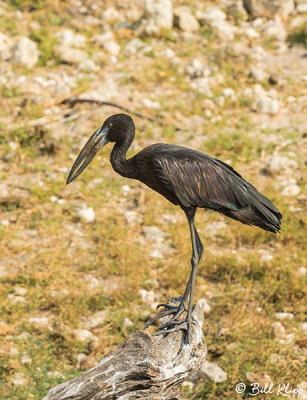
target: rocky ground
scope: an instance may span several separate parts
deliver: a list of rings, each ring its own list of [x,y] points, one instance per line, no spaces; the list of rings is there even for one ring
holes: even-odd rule
[[[208,363],[182,388],[190,399],[242,398],[235,391],[236,384],[244,381],[248,391],[252,382],[286,384],[301,391],[300,399],[307,398],[306,365],[307,348],[306,295],[307,258],[306,219],[307,124],[306,1],[195,1],[146,0],[122,1],[85,0],[81,1],[16,0],[0,2],[0,276],[0,392],[3,399],[41,399],[51,386],[75,376],[95,365],[99,359],[135,329],[141,329],[157,303],[183,292],[189,272],[190,244],[188,228],[182,212],[138,182],[124,179],[114,173],[109,164],[109,148],[104,151],[77,181],[66,187],[65,182],[72,163],[85,141],[107,116],[120,111],[115,107],[92,103],[71,103],[74,98],[116,103],[129,110],[138,129],[130,155],[147,145],[159,141],[188,146],[228,162],[276,204],[283,214],[282,233],[276,236],[229,220],[217,214],[199,210],[196,223],[205,248],[196,283],[196,297],[204,302],[206,313],[204,332],[209,347]],[[265,399],[281,399],[276,390]],[[140,112],[145,118],[133,115]]]

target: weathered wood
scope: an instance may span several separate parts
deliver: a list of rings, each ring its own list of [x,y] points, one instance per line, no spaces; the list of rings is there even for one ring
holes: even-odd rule
[[[117,399],[124,400],[141,399],[156,400],[160,399],[169,400],[182,399],[180,392],[180,386],[186,379],[200,368],[205,360],[207,353],[207,349],[202,330],[204,312],[201,304],[195,304],[193,312],[193,317],[197,323],[192,326],[191,344],[185,344],[182,330],[162,336],[152,336],[145,331],[137,331],[130,335],[127,341],[119,346],[104,357],[97,366],[91,369],[81,376],[53,387],[42,400],[110,400]],[[169,302],[176,304],[180,298],[172,298]],[[166,322],[166,316],[162,322]]]

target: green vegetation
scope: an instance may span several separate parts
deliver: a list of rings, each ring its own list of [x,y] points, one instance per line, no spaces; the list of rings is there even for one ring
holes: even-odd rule
[[[103,88],[108,96],[106,83],[113,79],[119,96],[110,100],[163,122],[163,126],[135,116],[136,138],[129,155],[154,142],[174,143],[194,148],[229,163],[276,204],[283,214],[281,234],[275,235],[231,221],[216,213],[200,210],[196,217],[196,225],[205,246],[196,281],[195,300],[204,297],[210,302],[212,311],[205,317],[204,330],[209,352],[208,360],[215,362],[227,372],[228,380],[218,385],[210,381],[198,382],[186,397],[192,400],[237,399],[234,389],[238,381],[247,383],[246,372],[268,374],[274,382],[289,382],[294,386],[306,379],[306,339],[300,326],[306,317],[306,276],[299,275],[299,268],[307,267],[306,224],[306,136],[303,132],[303,115],[298,116],[294,108],[301,106],[297,99],[304,96],[303,84],[294,74],[283,76],[282,66],[275,67],[283,84],[271,84],[268,79],[261,83],[265,90],[275,89],[281,104],[290,113],[271,116],[252,113],[253,98],[245,97],[242,89],[253,86],[256,81],[248,76],[248,67],[255,61],[246,57],[243,63],[237,54],[223,48],[214,30],[205,24],[195,36],[184,36],[181,32],[166,30],[157,38],[141,38],[151,49],[143,54],[142,49],[131,55],[123,50],[125,46],[134,37],[136,31],[122,27],[112,30],[122,50],[114,64],[109,54],[91,38],[101,31],[101,26],[84,22],[87,17],[65,2],[14,0],[8,2],[8,13],[0,16],[1,31],[13,37],[25,34],[37,43],[40,51],[39,65],[31,70],[5,62],[16,78],[24,74],[27,85],[14,87],[1,83],[0,90],[0,255],[0,398],[4,400],[38,400],[45,396],[50,387],[81,374],[76,357],[81,352],[98,360],[126,339],[133,330],[142,329],[146,320],[154,314],[151,307],[141,302],[140,288],[154,291],[159,302],[182,293],[189,273],[191,252],[187,223],[180,210],[137,181],[129,181],[113,173],[109,161],[110,146],[105,148],[73,184],[65,186],[68,171],[84,141],[107,116],[119,111],[115,108],[88,104],[64,105],[61,92],[58,98],[47,85],[53,80],[57,83],[65,76],[75,81],[63,96],[72,97]],[[55,57],[56,32],[65,28],[85,36],[88,44],[87,50],[98,69],[93,71],[65,63]],[[142,244],[144,227],[152,224],[168,234],[173,252],[158,260],[150,256],[151,243]],[[212,70],[212,94],[192,88],[185,68],[194,58]],[[78,342],[73,335],[74,329],[84,329],[84,321],[103,309],[106,313],[105,321],[90,330],[98,338],[99,346],[94,350],[86,343]],[[293,313],[293,319],[281,321],[288,335],[295,333],[294,339],[285,345],[277,340],[271,329],[277,312]],[[275,154],[294,160],[298,167],[262,174],[267,158]],[[295,178],[301,191],[297,196],[288,197],[281,194],[284,182]],[[302,25],[289,35],[288,42],[298,45],[306,43],[306,26]],[[274,54],[276,40],[261,38],[250,39],[250,47],[261,45]],[[85,223],[78,212],[85,204],[95,210],[95,223]],[[237,98],[218,102],[225,87],[234,89]],[[129,224],[124,216],[127,210],[135,210],[139,219]],[[143,106],[143,98],[159,102],[158,109]],[[218,221],[226,223],[223,230],[212,229],[212,224]],[[24,12],[24,19],[19,21],[14,16],[17,10]],[[30,126],[33,121],[43,117],[42,125]],[[297,102],[293,108],[287,96],[294,96]],[[23,386],[15,383],[20,375],[25,380]],[[47,84],[39,90],[38,76]],[[91,11],[93,17],[100,18],[102,11]],[[134,325],[125,327],[124,319],[129,318]],[[175,61],[164,49],[171,49],[176,57]],[[169,221],[169,215],[176,217],[177,223]],[[150,279],[159,283],[152,289]],[[37,318],[48,322],[39,326]],[[149,327],[149,332],[155,333],[156,327]],[[127,184],[131,190],[122,190]],[[272,257],[263,257],[268,252]]]

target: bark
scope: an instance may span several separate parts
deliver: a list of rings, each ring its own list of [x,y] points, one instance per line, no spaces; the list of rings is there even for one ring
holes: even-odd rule
[[[58,385],[50,389],[47,395],[41,400],[111,400],[115,399],[126,400],[130,399],[167,400],[183,399],[180,390],[181,384],[191,375],[198,371],[206,359],[207,349],[202,330],[204,312],[200,304],[195,305],[193,311],[193,316],[196,322],[192,327],[191,343],[186,345],[185,334],[181,331],[174,332],[161,336],[152,336],[145,331],[136,331],[129,336],[127,341],[123,343],[100,360],[98,365],[76,378]],[[168,301],[176,304],[181,298],[173,298]]]

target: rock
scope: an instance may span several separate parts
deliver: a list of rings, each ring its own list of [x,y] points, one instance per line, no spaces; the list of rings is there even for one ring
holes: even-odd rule
[[[271,325],[273,329],[274,336],[277,338],[284,338],[286,334],[285,328],[284,327],[281,322],[275,322],[271,324]]]
[[[306,335],[307,335],[307,322],[303,322],[301,325],[301,329],[303,330],[303,334]]]
[[[198,300],[198,304],[202,307],[203,311],[205,314],[209,314],[211,311],[211,307],[207,300],[204,298],[202,298]]]
[[[246,9],[245,9],[243,4],[243,0],[237,0],[237,1],[232,3],[228,5],[227,10],[227,14],[232,16],[233,17],[238,20],[246,20],[248,19],[248,15]]]
[[[63,288],[58,290],[53,290],[50,292],[50,296],[53,297],[61,297],[65,296],[69,294],[69,291],[67,289]]]
[[[279,312],[281,313],[275,313],[275,317],[278,319],[283,320],[288,319],[292,320],[294,317],[295,316],[291,313],[283,313]]]
[[[267,96],[263,96],[256,100],[256,111],[260,113],[275,115],[278,113],[279,109],[279,104],[278,100],[272,99],[271,97]]]
[[[173,15],[172,4],[171,0],[145,0],[145,12],[144,16],[146,21],[146,24],[144,28],[145,33],[149,35],[156,34],[160,33],[162,29],[171,29],[173,25]]]
[[[286,17],[294,11],[294,0],[244,0],[244,5],[248,12],[253,17],[264,17],[271,18],[277,16]]]
[[[227,380],[227,376],[226,372],[221,369],[217,364],[207,361],[205,361],[205,362],[199,371],[198,374],[201,378],[211,380],[217,383],[219,383],[223,382]]]
[[[152,250],[151,250],[149,254],[150,256],[150,257],[159,259],[163,259],[163,254],[160,249],[156,248]]]
[[[264,262],[265,262],[269,261],[273,259],[273,255],[268,251],[264,249],[260,249],[259,248],[258,253],[261,254],[260,260]]]
[[[125,317],[123,323],[123,327],[126,328],[134,325],[133,323],[129,318]]]
[[[156,288],[160,287],[160,284],[158,280],[156,279],[148,279],[145,281],[146,285],[147,285],[152,288]]]
[[[301,400],[307,400],[307,381],[305,382],[301,382],[301,383],[297,385],[297,389],[300,391],[297,398]]]
[[[144,98],[141,100],[143,105],[148,108],[155,109],[160,109],[161,107],[160,108],[160,103],[157,101],[153,101],[147,98]]]
[[[27,289],[23,287],[17,286],[15,286],[14,289],[15,294],[19,296],[26,296],[28,292],[28,289]]]
[[[28,355],[24,354],[21,358],[20,360],[22,364],[28,364],[32,363],[32,360]]]
[[[62,45],[70,47],[81,47],[85,45],[86,41],[85,37],[83,35],[74,33],[72,30],[66,29],[61,31],[57,32],[55,36],[58,38],[60,45]]]
[[[10,377],[10,383],[16,386],[23,386],[28,385],[29,381],[25,374],[21,373],[16,373]]]
[[[104,10],[101,16],[104,21],[104,22],[111,23],[122,21],[124,20],[124,17],[113,7],[109,7],[105,10]]]
[[[217,221],[210,223],[206,224],[206,232],[211,235],[216,235],[221,231],[226,229],[227,228],[227,224],[225,222],[221,221]]]
[[[79,364],[79,368],[84,371],[86,371],[96,366],[97,364],[97,363],[94,357],[88,356],[86,356],[81,358]]]
[[[168,236],[170,235],[160,230],[158,227],[154,226],[144,226],[142,232],[142,233],[145,237],[145,239],[151,242],[154,242],[158,244],[161,244],[166,236]]]
[[[266,36],[274,37],[280,41],[284,41],[287,37],[287,32],[282,21],[278,18],[274,19],[276,20],[270,20],[262,26],[262,33]]]
[[[139,211],[132,210],[128,210],[124,212],[124,216],[125,220],[129,225],[138,224],[142,222],[142,216]]]
[[[307,0],[297,0],[295,1],[296,5],[296,11],[299,13],[307,13]]]
[[[109,41],[105,41],[103,45],[104,49],[110,54],[114,55],[115,56],[119,54],[120,50],[120,46],[113,40],[107,40]]]
[[[149,305],[149,304],[154,303],[155,299],[155,293],[152,291],[148,291],[144,289],[140,289],[139,291],[139,295],[140,295],[143,302]]]
[[[184,381],[182,384],[182,387],[186,390],[188,390],[191,394],[192,392],[192,391],[195,385],[193,382],[188,381]]]
[[[193,79],[193,80],[191,83],[191,87],[199,92],[204,94],[208,97],[212,97],[213,95],[213,94],[210,87],[210,81],[209,79],[204,77],[200,77],[200,78]]]
[[[230,40],[234,40],[234,34],[236,30],[236,27],[226,21],[226,14],[221,10],[217,7],[207,7],[205,12],[197,11],[196,13],[196,17],[199,21],[201,25],[208,25],[215,29],[220,39],[224,41]]]
[[[84,51],[80,49],[73,48],[69,46],[60,44],[62,45],[56,46],[55,51],[58,57],[60,57],[63,62],[70,64],[78,64],[84,62],[88,59],[88,54]]]
[[[185,32],[189,32],[190,33],[195,32],[199,30],[199,24],[197,20],[191,13],[191,11],[189,7],[185,6],[179,6],[181,7],[176,7],[174,10],[174,26],[175,26]]]
[[[226,15],[220,8],[212,6],[213,7],[207,7],[205,11],[206,12],[203,12],[199,10],[197,10],[196,15],[196,17],[199,21],[201,25],[205,25],[207,24],[209,25],[214,24],[217,20],[221,23],[226,20]]]
[[[82,71],[89,72],[96,72],[100,70],[100,67],[96,65],[94,61],[91,59],[87,59],[80,63],[79,64],[78,68]],[[65,89],[67,88],[67,85],[63,84],[65,85],[58,85],[58,91],[60,90],[64,92],[65,93]],[[65,98],[65,94],[61,95]],[[67,94],[69,89],[68,87]],[[69,96],[67,95],[66,95],[67,97]]]
[[[206,77],[210,76],[211,72],[209,68],[206,68],[198,59],[194,59],[186,66],[185,70],[188,74],[191,79],[195,79],[196,78],[205,76]]]
[[[307,269],[304,267],[300,267],[298,270],[298,275],[302,277],[306,276],[307,274]]]
[[[12,53],[13,41],[10,37],[0,32],[0,60],[4,60],[5,61],[11,58],[12,57]]]
[[[95,313],[95,314],[90,317],[86,318],[87,317],[81,317],[82,325],[85,329],[91,329],[95,328],[104,323],[108,313],[106,310],[102,310]]]
[[[124,51],[129,54],[136,54],[139,50],[144,48],[146,47],[146,43],[142,42],[140,39],[136,38],[135,38],[131,40],[126,44]]]
[[[88,350],[91,352],[97,351],[100,347],[101,346],[100,342],[97,337],[95,339],[90,341],[88,344]]]
[[[284,187],[284,188],[281,193],[281,195],[292,197],[293,197],[297,196],[300,192],[300,187],[296,184],[291,184],[289,185]]]
[[[243,35],[244,35],[251,39],[257,38],[261,37],[260,36],[259,32],[258,32],[253,28],[249,26],[248,27],[242,28],[241,28]],[[237,43],[241,45],[241,43],[239,42]]]
[[[48,371],[47,373],[47,377],[50,378],[60,378],[65,379],[65,376],[63,375],[58,371]]]
[[[10,221],[7,219],[3,219],[5,220],[1,220],[1,225],[5,227],[8,227],[10,225]]]
[[[271,173],[275,173],[280,172],[284,170],[288,170],[289,172],[293,170],[298,168],[298,163],[294,160],[292,160],[287,157],[280,155],[276,153],[267,157],[265,166]]]
[[[50,323],[49,318],[45,317],[31,317],[30,316],[29,321],[36,329],[42,329],[42,330],[50,328]]]
[[[261,82],[262,82],[268,79],[269,75],[267,72],[262,69],[261,65],[257,64],[250,67],[250,69],[249,76],[255,79],[256,81]]]
[[[95,213],[93,208],[91,207],[84,206],[84,207],[80,209],[77,211],[78,215],[81,219],[83,222],[87,223],[91,223],[95,221]]]
[[[75,340],[81,342],[88,342],[92,341],[96,338],[99,339],[88,330],[84,329],[77,329],[72,331],[72,334]]]
[[[117,98],[119,94],[118,87],[114,78],[108,77],[107,77],[104,83],[100,84],[99,88],[86,92],[82,93],[80,96],[81,99],[90,99],[100,101],[108,101],[112,99],[113,98]]]
[[[13,55],[12,60],[15,64],[24,66],[28,68],[33,68],[37,63],[39,59],[40,54],[36,43],[25,36],[22,36],[15,45],[13,49]]]
[[[229,98],[233,101],[237,100],[236,99],[236,95],[234,89],[230,88],[226,88],[224,89],[223,89],[222,93],[224,97]]]
[[[7,298],[14,303],[25,303],[26,301],[26,299],[22,296],[16,295],[12,293],[8,294]]]

